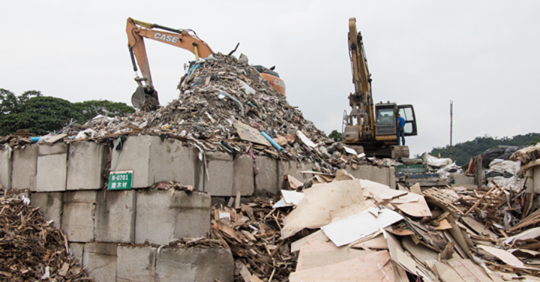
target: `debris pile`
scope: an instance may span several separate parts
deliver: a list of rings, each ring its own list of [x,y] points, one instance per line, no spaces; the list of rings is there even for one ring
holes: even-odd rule
[[[7,281],[80,281],[87,277],[86,271],[79,266],[75,258],[69,255],[68,240],[60,229],[52,227],[45,219],[39,209],[29,205],[29,199],[23,196],[19,197],[16,192],[10,192],[5,196],[0,198],[0,281]]]
[[[535,227],[540,221],[540,211],[532,208],[532,198],[519,191],[495,185],[487,190],[469,190],[463,187],[421,189],[419,184],[394,190],[384,185],[366,180],[359,180],[339,170],[336,176],[318,174],[303,185],[291,176],[287,176],[281,200],[277,202],[255,199],[247,204],[231,201],[228,206],[215,207],[214,213],[212,239],[218,239],[231,250],[236,260],[237,281],[257,281],[264,279],[282,281],[319,281],[325,280],[346,281],[359,277],[382,281],[409,281],[420,279],[424,281],[453,281],[458,278],[468,281],[508,281],[518,279],[535,279],[540,270],[540,227]]]
[[[248,154],[263,155],[284,160],[311,161],[317,171],[331,173],[337,168],[342,168],[348,163],[361,163],[361,155],[341,144],[326,147],[333,142],[310,121],[306,120],[299,109],[288,104],[286,97],[274,90],[268,81],[262,78],[258,72],[244,60],[218,53],[193,63],[188,72],[182,79],[178,87],[180,91],[179,98],[153,112],[140,111],[123,117],[114,117],[98,116],[83,125],[71,124],[62,130],[64,141],[68,142],[82,139],[103,142],[122,135],[133,135],[146,134],[178,139],[185,142],[187,146],[197,147],[205,151],[221,151],[233,154]],[[29,143],[28,137],[10,137],[1,138],[0,142],[15,146]]]
[[[276,200],[256,198],[246,204],[241,203],[238,196],[236,201],[229,206],[214,206],[213,213],[211,237],[220,240],[223,246],[230,249],[235,259],[235,281],[261,281],[266,278],[270,281],[285,281],[296,265],[296,260],[289,247],[291,240],[280,240],[280,232],[283,219],[289,212],[291,208],[279,209],[272,209],[272,203]]]

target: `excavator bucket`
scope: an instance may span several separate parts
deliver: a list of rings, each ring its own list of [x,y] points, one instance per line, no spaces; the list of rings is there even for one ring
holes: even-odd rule
[[[138,109],[142,109],[141,108],[145,100],[145,92],[143,87],[139,86],[135,91],[131,98],[132,106]]]

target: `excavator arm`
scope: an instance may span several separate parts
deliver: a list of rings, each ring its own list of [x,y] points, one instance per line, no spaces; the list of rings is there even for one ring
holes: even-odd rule
[[[356,18],[349,18],[349,53],[351,62],[353,81],[355,92],[349,95],[349,101],[352,109],[350,114],[346,117],[348,126],[345,133],[349,133],[349,136],[344,136],[345,140],[350,143],[355,143],[361,140],[366,140],[373,139],[374,135],[373,103],[371,89],[371,80],[364,48],[361,35],[356,28]]]
[[[153,85],[149,63],[144,42],[144,38],[148,38],[177,47],[187,50],[195,54],[197,60],[200,57],[204,58],[209,56],[213,53],[212,49],[191,30],[175,29],[156,24],[152,24],[129,18],[127,20],[126,32],[128,37],[128,46],[132,61],[134,71],[137,72],[137,65],[139,66],[142,78],[137,76],[135,79],[139,85],[132,99],[136,107],[142,104],[146,97],[154,97],[158,102],[158,97]]]

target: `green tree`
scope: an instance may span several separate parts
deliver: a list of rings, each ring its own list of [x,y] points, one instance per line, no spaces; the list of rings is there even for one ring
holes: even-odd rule
[[[123,115],[136,111],[124,103],[112,102],[105,100],[96,100],[77,103],[72,103],[64,99],[53,97],[43,96],[40,91],[33,90],[25,92],[18,96],[8,90],[0,88],[0,136],[4,136],[15,132],[19,129],[28,129],[29,131],[38,135],[43,135],[61,129],[71,121],[75,121],[81,124],[99,114],[110,116]]]
[[[472,157],[482,154],[487,150],[499,146],[523,146],[534,145],[538,142],[540,142],[540,133],[530,133],[522,135],[517,135],[513,137],[494,138],[489,136],[477,137],[473,140],[457,144],[451,148],[452,152],[452,158],[456,163],[458,165],[462,166],[467,165]],[[450,155],[450,146],[434,148],[428,154],[435,156],[441,155],[441,157],[448,158]]]
[[[335,141],[342,141],[342,133],[340,133],[336,130],[334,130],[327,136],[330,138]]]

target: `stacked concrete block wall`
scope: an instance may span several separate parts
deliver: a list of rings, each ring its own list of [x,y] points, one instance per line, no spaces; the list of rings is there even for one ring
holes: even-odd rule
[[[360,165],[355,169],[348,165],[347,164],[346,171],[348,172],[356,178],[361,179],[365,179],[380,183],[388,186],[393,189],[396,189],[395,172],[395,167],[381,167],[366,165]]]
[[[97,282],[107,281],[128,282],[142,282],[157,281],[161,282],[174,281],[212,282],[216,281],[229,282],[234,282],[234,263],[232,254],[229,249],[213,248],[196,248],[162,247],[147,245],[134,245],[110,243],[91,242],[84,244],[70,244],[71,251],[78,260],[82,266],[86,268],[89,274]]]
[[[254,161],[250,156],[245,155],[234,158],[229,154],[214,152],[200,153],[198,149],[185,147],[181,141],[150,136],[139,136],[115,141],[114,148],[89,142],[58,143],[54,145],[28,145],[9,152],[2,150],[0,164],[0,184],[13,188],[30,190],[32,204],[38,206],[52,224],[61,228],[68,238],[72,254],[86,267],[97,281],[167,281],[178,280],[178,274],[185,281],[215,281],[211,277],[217,277],[221,281],[232,281],[233,257],[228,250],[198,250],[168,249],[158,252],[155,246],[165,245],[177,238],[207,236],[210,231],[210,214],[211,196],[235,196],[238,191],[244,196],[269,193],[278,195],[283,176],[289,174],[303,181],[312,175],[301,172],[312,170],[312,164],[307,162],[285,161],[257,155]],[[106,172],[109,168],[113,171],[133,170],[132,190],[104,190],[106,182]],[[394,170],[360,166],[358,170],[351,171],[355,177],[368,179],[392,186]],[[147,189],[155,183],[162,181],[174,181],[195,187],[194,192]],[[222,276],[208,275],[207,269],[213,269]]]

